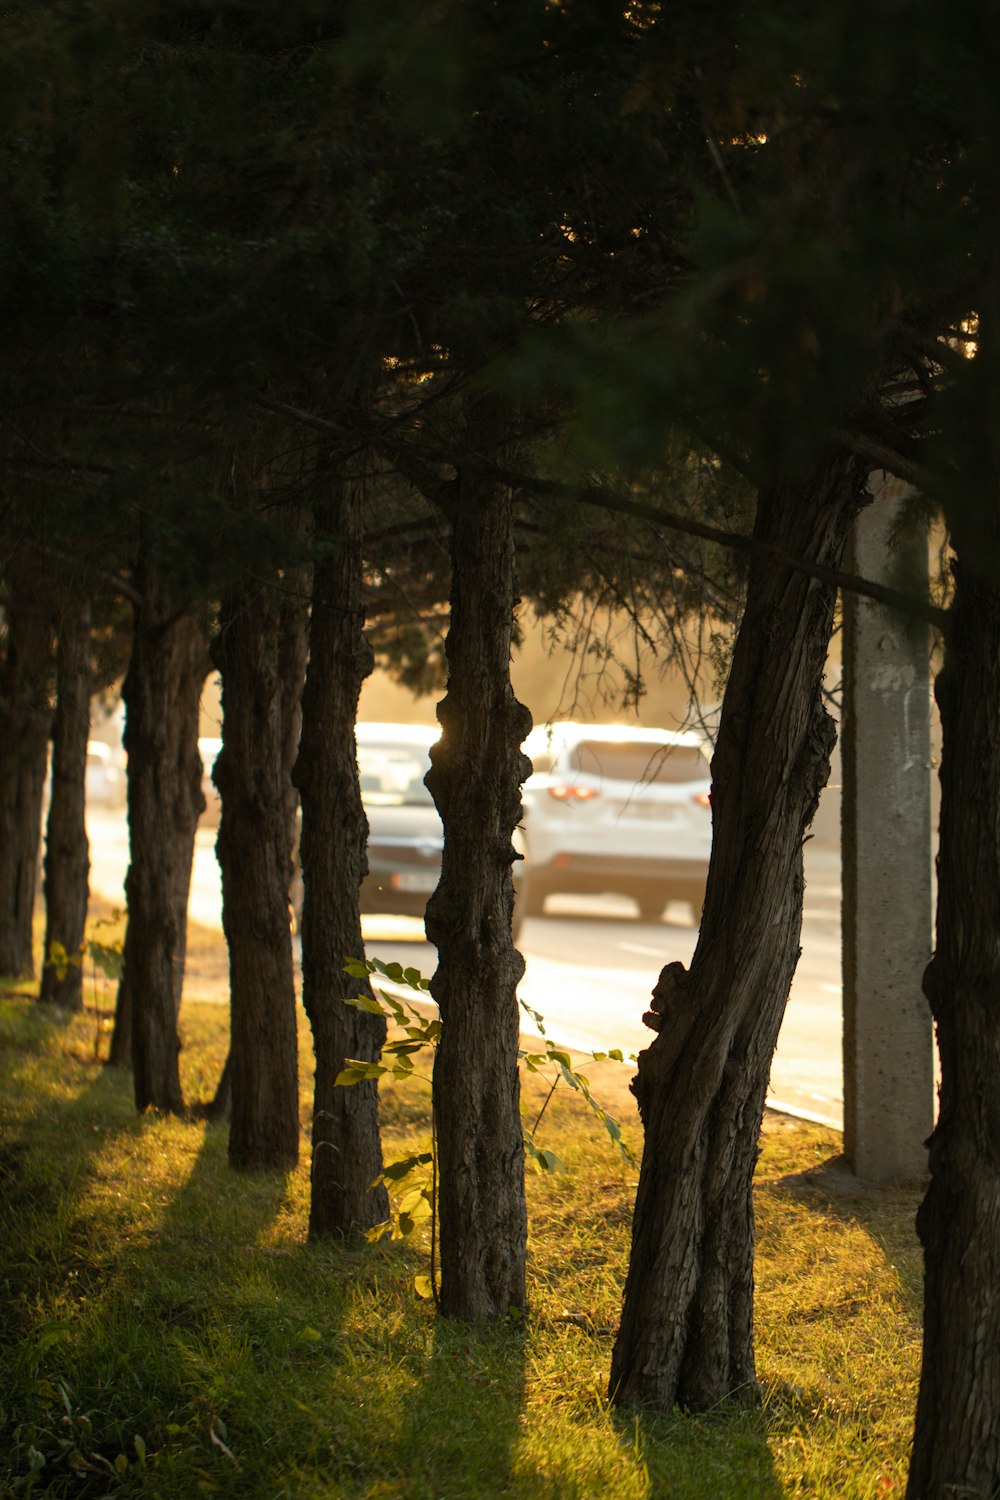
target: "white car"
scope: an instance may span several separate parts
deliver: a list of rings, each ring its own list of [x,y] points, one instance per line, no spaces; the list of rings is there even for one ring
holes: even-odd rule
[[[362,799],[369,826],[367,849],[369,871],[360,889],[361,912],[398,914],[422,917],[428,898],[439,882],[444,835],[440,817],[423,780],[430,766],[429,751],[440,735],[439,727],[360,722],[356,726],[358,762]],[[515,898],[512,932],[516,940],[524,909]],[[513,869],[516,898],[521,881],[522,863],[518,860]],[[518,847],[519,836],[515,830],[514,844]]]
[[[700,919],[711,846],[710,771],[705,742],[696,733],[564,722],[535,728],[523,745],[535,768],[524,787],[524,833],[526,849],[522,901],[528,914],[541,915],[546,898],[553,893],[623,894],[636,900],[643,920],[658,920],[669,900],[689,902],[696,922]]]
[[[98,805],[116,807],[124,806],[126,799],[126,774],[120,759],[106,743],[91,739],[87,744],[85,778],[85,795],[87,804],[91,806]]]

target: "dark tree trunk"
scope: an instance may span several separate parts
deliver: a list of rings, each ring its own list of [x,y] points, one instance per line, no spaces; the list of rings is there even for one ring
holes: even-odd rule
[[[497,1320],[525,1306],[526,1221],[523,1140],[519,1110],[517,985],[525,967],[511,937],[513,832],[521,817],[520,786],[532,767],[519,748],[532,723],[527,709],[515,699],[509,675],[515,579],[511,494],[507,489],[459,477],[451,511],[452,589],[447,654],[449,675],[447,695],[437,709],[443,736],[433,749],[427,781],[442,818],[445,839],[440,882],[427,906],[426,929],[440,956],[431,989],[442,1014],[442,1034],[433,1074],[439,1164],[441,1312],[472,1322]]]
[[[298,1160],[299,1132],[296,1009],[288,899],[294,831],[294,794],[290,784],[304,665],[305,608],[300,599],[291,608],[287,582],[276,579],[272,585],[247,584],[232,593],[223,607],[214,652],[223,683],[223,744],[213,775],[223,803],[217,845],[223,888],[223,925],[229,947],[231,1007],[231,1109],[229,1161],[237,1169],[290,1169]]]
[[[676,962],[662,970],[646,1021],[659,1035],[641,1055],[634,1086],[646,1136],[622,1320],[613,1355],[610,1389],[614,1401],[708,1410],[727,1398],[756,1398],[752,1321],[754,1228],[752,1179],[771,1060],[799,952],[803,883],[802,842],[826,779],[835,731],[821,701],[821,683],[833,618],[834,592],[768,558],[758,558],[751,567],[746,606],[727,683],[713,768],[713,848],[700,935],[689,972]],[[801,490],[779,489],[760,495],[755,534],[798,556],[836,567],[863,497],[864,477],[855,460],[837,456]]]
[[[123,989],[128,999],[118,1008],[130,1010],[135,1099],[139,1110],[149,1107],[178,1112],[184,1107],[179,1075],[177,1015],[186,943],[186,913],[195,834],[204,802],[201,786],[202,766],[197,743],[201,687],[210,665],[204,633],[197,619],[177,612],[153,562],[144,554],[137,567],[136,580],[143,602],[135,611],[133,648],[122,692],[127,711],[124,742],[128,757],[128,804],[130,863],[126,886],[129,916],[125,942]]]
[[[205,1117],[212,1121],[228,1120],[231,1114],[232,1102],[232,1053],[230,1049],[227,1053],[215,1094],[205,1107]]]
[[[951,526],[957,552],[955,596],[947,631],[945,665],[935,686],[943,729],[936,949],[923,983],[935,1018],[941,1065],[940,1116],[930,1140],[931,1183],[916,1220],[925,1258],[925,1309],[923,1359],[908,1500],[943,1500],[955,1496],[992,1500],[1000,1491],[1000,804],[1000,598],[995,569],[1000,550],[1000,526],[995,521],[970,546],[958,526]],[[991,579],[976,574],[981,557],[994,567]]]
[[[365,634],[361,599],[361,490],[345,478],[334,498],[316,511],[317,535],[324,543],[325,558],[316,566],[310,633],[310,656],[303,701],[301,746],[294,776],[302,797],[301,859],[304,895],[301,922],[303,998],[312,1029],[316,1062],[309,1234],[357,1238],[390,1215],[385,1186],[371,1187],[382,1168],[377,1085],[373,1080],[344,1089],[333,1086],[346,1057],[377,1061],[387,1032],[384,1021],[342,1003],[369,987],[343,973],[345,958],[364,958],[358,891],[367,869],[366,845],[368,826],[361,800],[354,729],[360,689],[374,662]]]
[[[22,591],[13,591],[7,602],[6,654],[0,674],[0,974],[15,976],[34,974],[33,923],[40,843],[41,819],[52,712],[49,696],[51,685],[51,629],[49,609]]]
[[[124,964],[117,992],[114,1022],[108,1060],[109,1067],[131,1067],[132,1059],[132,1006],[127,978],[127,970]]]
[[[40,998],[76,1010],[82,1009],[82,965],[78,962],[68,964],[61,976],[49,959],[53,944],[60,943],[69,957],[79,960],[85,933],[88,900],[89,850],[85,812],[86,759],[90,720],[90,609],[88,604],[67,608],[60,623],[56,661],[57,702],[53,725],[52,790],[47,825],[45,870],[46,930]]]

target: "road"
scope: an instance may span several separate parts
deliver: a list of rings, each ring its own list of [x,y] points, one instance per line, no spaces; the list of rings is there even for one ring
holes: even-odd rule
[[[627,1053],[641,1050],[653,1036],[640,1021],[661,966],[673,960],[689,963],[697,936],[684,906],[671,906],[658,924],[638,921],[634,904],[626,899],[552,897],[545,917],[525,919],[519,943],[527,964],[520,997],[545,1018],[547,1035],[568,1047],[586,1052],[619,1046]],[[843,1113],[841,1042],[840,929],[840,868],[838,851],[812,841],[806,845],[806,899],[801,956],[772,1068],[771,1101],[840,1126]],[[123,814],[101,809],[87,815],[91,841],[91,888],[113,902],[121,902],[128,857],[127,830]],[[422,923],[406,918],[365,918],[364,932],[369,955],[414,966],[429,976],[434,967],[435,951],[423,938]],[[189,912],[192,919],[207,928],[221,928],[221,896],[212,827],[198,832]]]

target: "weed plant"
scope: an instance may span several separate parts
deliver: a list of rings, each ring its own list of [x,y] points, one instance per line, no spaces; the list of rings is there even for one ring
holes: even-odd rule
[[[134,1113],[129,1077],[94,1060],[90,1020],[59,1015],[23,996],[0,998],[0,1497],[287,1497],[291,1500],[560,1500],[768,1500],[803,1495],[872,1500],[902,1494],[918,1367],[918,1255],[911,1224],[917,1187],[863,1194],[828,1164],[840,1146],[834,1133],[774,1116],[766,1124],[758,1182],[758,1355],[762,1405],[695,1416],[614,1412],[605,1400],[610,1353],[624,1282],[636,1171],[609,1152],[601,1124],[575,1095],[556,1093],[546,1116],[546,1134],[567,1170],[529,1178],[531,1312],[527,1321],[479,1331],[439,1320],[411,1288],[427,1257],[419,1236],[359,1248],[307,1241],[310,1061],[303,1025],[303,1164],[292,1174],[234,1175],[227,1166],[225,1125]],[[186,1003],[182,1015],[186,1088],[191,1099],[210,1096],[226,1051],[225,1007]],[[386,1155],[426,1150],[429,1137],[427,1086],[414,1079],[384,1087]],[[641,1144],[623,1070],[607,1062],[585,1070],[622,1119],[633,1148]],[[527,1078],[527,1111],[538,1111],[543,1084]]]

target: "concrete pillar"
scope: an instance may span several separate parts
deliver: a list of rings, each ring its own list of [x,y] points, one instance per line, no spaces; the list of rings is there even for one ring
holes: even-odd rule
[[[925,1141],[932,1127],[934,1103],[932,1022],[920,981],[931,952],[930,727],[929,636],[927,624],[907,620],[870,600],[844,594],[842,787],[844,1074],[844,1151],[856,1175],[876,1181],[926,1172]],[[906,488],[897,480],[876,473],[871,480],[875,498],[857,523],[847,567],[854,573],[923,595],[928,573],[926,538],[893,547],[889,538]]]

